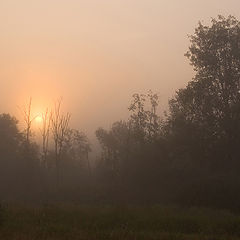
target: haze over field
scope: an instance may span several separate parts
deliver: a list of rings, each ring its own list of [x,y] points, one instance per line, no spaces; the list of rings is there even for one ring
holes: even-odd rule
[[[85,240],[148,239],[182,240],[193,239],[240,240],[240,150],[240,2],[232,0],[205,0],[201,1],[187,0],[4,0],[0,1],[0,197],[0,239],[59,239]]]
[[[184,56],[189,44],[187,35],[192,33],[198,21],[203,20],[206,24],[213,17],[219,14],[227,15],[231,14],[239,17],[239,0],[221,1],[213,0],[209,1],[175,0],[170,1],[162,0],[67,0],[44,0],[40,1],[22,0],[9,0],[0,2],[0,60],[1,112],[8,112],[21,118],[17,106],[25,105],[31,95],[33,99],[33,111],[40,112],[47,106],[51,105],[59,96],[63,96],[65,108],[72,113],[71,123],[74,127],[84,129],[91,137],[98,126],[109,127],[112,122],[128,116],[127,108],[132,94],[136,92],[141,92],[151,89],[160,93],[160,101],[162,106],[166,107],[167,100],[172,96],[177,89],[184,86],[192,78],[193,73],[188,61]]]

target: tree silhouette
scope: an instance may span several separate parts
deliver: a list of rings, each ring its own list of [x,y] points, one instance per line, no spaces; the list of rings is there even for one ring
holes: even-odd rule
[[[47,158],[49,143],[49,137],[51,125],[51,111],[50,113],[48,109],[46,109],[45,113],[42,113],[42,126],[41,130],[42,140],[42,163],[45,168],[47,167]]]
[[[62,101],[60,100],[56,102],[55,105],[54,109],[51,115],[51,126],[53,137],[55,149],[55,162],[57,173],[57,180],[58,184],[60,180],[60,168],[62,151],[65,138],[66,135],[68,130],[69,125],[70,115],[69,113],[63,114],[61,111],[61,105]]]
[[[29,148],[30,142],[31,130],[32,124],[34,120],[37,116],[32,116],[32,98],[30,97],[28,105],[23,108],[23,115],[25,126],[24,133],[25,131],[26,143],[26,148]]]
[[[200,140],[193,145],[202,145],[202,151],[206,153],[213,160],[219,158],[219,163],[223,156],[224,156],[226,161],[235,161],[239,139],[239,131],[240,127],[239,123],[240,115],[240,68],[240,22],[230,15],[227,19],[220,15],[217,19],[212,19],[212,26],[204,26],[201,22],[195,30],[195,34],[189,37],[191,44],[186,55],[190,60],[190,62],[196,72],[194,79],[188,83],[187,87],[178,91],[175,98],[170,101],[171,121],[176,131],[176,126],[182,122],[180,128],[191,130],[191,137]]]

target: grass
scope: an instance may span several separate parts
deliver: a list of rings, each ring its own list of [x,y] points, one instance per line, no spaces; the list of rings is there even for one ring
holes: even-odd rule
[[[1,218],[0,227],[0,239],[7,240],[33,240],[37,239],[52,240],[58,239],[63,240],[135,240],[207,240],[235,240],[240,239],[240,216],[223,210],[215,210],[195,208],[162,207],[160,206],[145,207],[127,206],[123,207],[103,206],[104,207],[96,206],[57,205],[55,206],[31,207],[15,207],[10,206],[6,207],[0,211]]]

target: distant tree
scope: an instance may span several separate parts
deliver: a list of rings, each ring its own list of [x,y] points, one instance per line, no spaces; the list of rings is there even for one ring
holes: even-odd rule
[[[20,154],[20,151],[23,140],[23,136],[20,132],[17,126],[18,121],[17,120],[17,119],[13,117],[8,114],[0,114],[0,150],[1,160],[7,160],[4,158],[7,158],[13,154],[16,158],[16,154]]]
[[[24,157],[26,157],[25,152],[25,137],[19,130],[17,126],[18,122],[16,118],[11,116],[8,114],[0,114],[0,199],[9,199],[7,198],[14,195],[18,190],[21,184],[20,183],[26,175],[25,168],[26,167],[23,163]]]
[[[51,111],[50,113],[48,109],[46,109],[45,113],[42,113],[42,126],[41,130],[42,140],[42,163],[45,168],[47,167],[47,159],[49,143],[49,139],[51,123]]]
[[[157,113],[158,102],[159,98],[158,94],[154,93],[150,90],[147,94],[134,94],[133,97],[132,101],[128,109],[129,109],[130,113],[130,122],[133,128],[134,128],[135,134],[139,141],[143,143],[145,140],[150,141],[151,141],[157,137],[159,133],[160,127],[160,118]]]
[[[51,119],[51,128],[53,136],[55,151],[55,161],[57,173],[57,180],[59,184],[60,176],[60,167],[62,152],[64,141],[67,133],[69,129],[69,125],[70,115],[69,113],[63,114],[61,110],[61,100],[60,100],[55,103],[55,106],[53,112],[52,110]]]
[[[129,123],[124,121],[120,121],[113,123],[113,124],[110,130],[106,130],[102,128],[99,128],[96,132],[96,136],[102,148],[102,160],[109,173],[111,172],[113,176],[119,176],[123,166],[124,160],[127,158],[130,151],[131,145],[131,127]]]
[[[120,169],[125,167],[124,166],[132,153],[139,154],[144,148],[143,144],[148,144],[155,140],[159,137],[160,129],[160,118],[157,113],[158,101],[158,94],[153,93],[150,91],[146,94],[134,94],[131,103],[129,107],[130,116],[128,121],[118,121],[113,124],[110,130],[107,130],[100,128],[96,131],[96,135],[102,147],[102,158],[108,163],[108,167],[112,169],[115,174],[119,173]]]
[[[96,136],[102,148],[102,153],[101,160],[99,163],[99,167],[102,171],[102,176],[106,181],[106,185],[109,185],[110,192],[116,197],[122,199],[130,197],[122,195],[124,191],[132,192],[131,195],[135,192],[139,194],[144,191],[143,184],[149,188],[152,188],[156,179],[155,176],[155,169],[158,169],[158,165],[159,161],[156,160],[160,146],[157,144],[160,138],[161,122],[157,112],[158,102],[158,95],[150,91],[146,94],[134,94],[129,109],[130,118],[126,121],[120,121],[114,122],[109,130],[106,130],[100,127],[96,132]]]
[[[131,113],[130,118],[132,123],[135,130],[136,136],[141,142],[144,141],[145,136],[146,132],[145,132],[147,124],[147,114],[145,110],[145,108],[146,96],[143,94],[137,94],[137,93],[132,96],[133,99],[128,109]]]
[[[159,100],[159,95],[156,93],[154,93],[150,90],[147,95],[147,98],[149,102],[150,106],[150,110],[147,111],[148,121],[147,126],[148,134],[148,138],[152,140],[157,140],[155,139],[159,136],[161,125],[161,120],[157,112],[158,108]]]
[[[66,161],[74,165],[75,167],[77,163],[77,165],[87,169],[89,173],[91,172],[91,168],[89,160],[89,153],[91,149],[90,143],[87,137],[84,133],[79,131],[75,129],[69,129],[66,134],[65,136],[63,148],[63,152],[65,155]]]
[[[39,160],[38,153],[39,155],[38,149],[38,145],[31,139],[32,135],[32,126],[33,122],[37,116],[38,115],[33,116],[32,111],[32,99],[31,96],[27,105],[26,105],[22,108],[23,118],[24,127],[23,132],[24,140],[22,145],[23,149],[22,156],[23,157],[22,162],[23,167],[25,170],[26,179],[30,177],[30,175],[34,175],[34,167],[36,170],[38,163],[39,165]]]
[[[25,132],[26,144],[27,149],[30,145],[30,141],[31,131],[32,124],[34,120],[37,116],[32,116],[32,98],[30,98],[29,101],[28,105],[24,107],[22,111],[23,111],[23,116],[25,125],[24,134]]]

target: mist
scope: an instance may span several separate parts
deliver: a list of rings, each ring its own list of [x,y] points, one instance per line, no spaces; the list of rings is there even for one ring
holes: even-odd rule
[[[111,0],[47,0],[39,1],[21,0],[8,0],[0,3],[0,171],[0,239],[69,239],[73,240],[160,239],[239,239],[240,183],[239,171],[240,113],[240,20],[239,1],[219,1]]]
[[[3,112],[9,112],[21,119],[18,107],[27,103],[31,96],[37,112],[42,112],[45,106],[52,106],[56,99],[63,97],[68,111],[72,113],[72,124],[76,127],[84,128],[93,138],[95,129],[99,126],[110,127],[111,123],[121,118],[126,119],[128,115],[127,110],[129,100],[134,93],[154,89],[160,93],[160,103],[163,110],[167,109],[167,102],[174,94],[177,89],[186,85],[193,76],[193,71],[184,55],[187,50],[189,44],[187,35],[193,32],[197,22],[201,20],[209,22],[211,17],[220,14],[239,16],[236,10],[239,4],[234,1],[203,1],[196,3],[189,1],[128,1],[64,1],[43,1],[39,2],[10,0],[1,3],[0,44],[1,55],[0,74],[2,93],[1,108]]]

